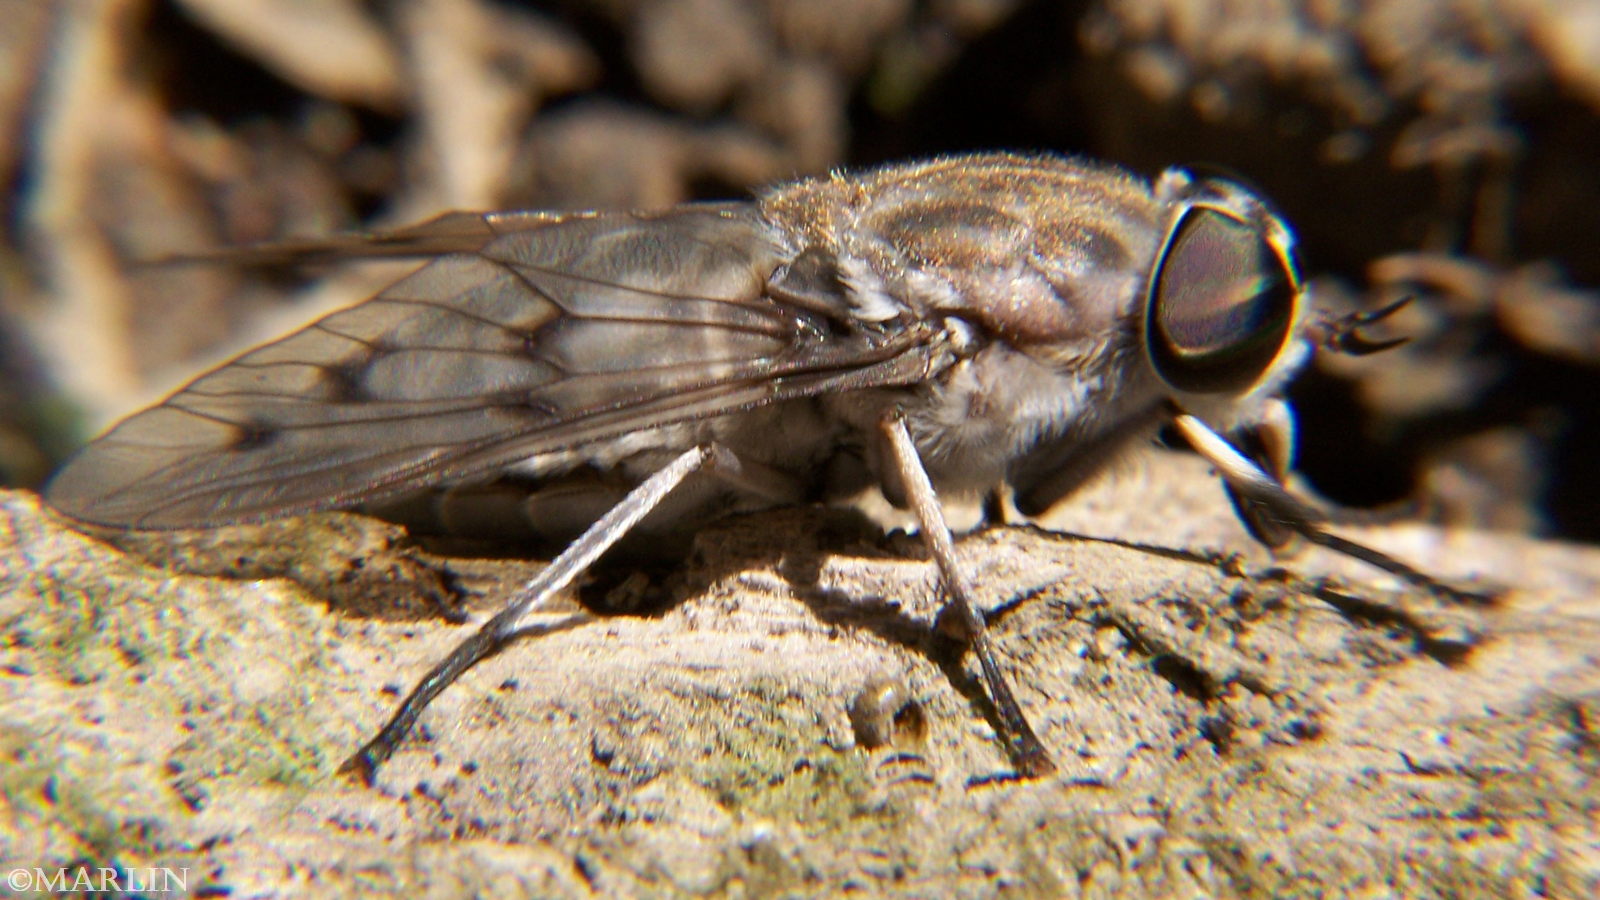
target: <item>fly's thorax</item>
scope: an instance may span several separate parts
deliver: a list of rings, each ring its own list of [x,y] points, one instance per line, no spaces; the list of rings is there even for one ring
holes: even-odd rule
[[[842,289],[852,296],[851,306],[865,318],[882,320],[901,312],[927,319],[956,313],[1012,345],[1047,348],[1102,340],[1130,314],[1142,290],[1158,241],[1158,209],[1147,183],[1122,170],[1067,159],[993,154],[888,168],[854,177],[801,182],[771,193],[761,202],[764,215],[799,245],[824,248],[835,258]]]
[[[1171,204],[1144,181],[1120,169],[1069,159],[996,154],[943,160],[791,185],[763,198],[762,213],[806,255],[826,254],[850,310],[872,322],[904,316],[937,323],[958,360],[926,383],[894,394],[913,439],[940,490],[985,489],[1007,480],[1012,463],[1051,441],[1084,442],[1110,432],[1123,433],[1129,417],[1145,417],[1166,389],[1146,361],[1141,338],[1142,307],[1171,217]]]
[[[1059,357],[1045,359],[1000,340],[989,341],[898,401],[909,431],[936,485],[943,491],[982,491],[1008,481],[1012,464],[1040,445],[1068,436],[1076,442],[1117,427],[1118,423],[1155,403],[1160,394],[1153,380],[1145,376],[1137,356],[1120,335],[1093,345],[1083,344],[1069,365]]]

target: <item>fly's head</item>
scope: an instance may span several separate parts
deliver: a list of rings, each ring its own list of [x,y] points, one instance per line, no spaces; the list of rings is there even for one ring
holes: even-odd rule
[[[1168,169],[1154,187],[1158,206],[1167,212],[1166,228],[1146,281],[1140,317],[1140,338],[1145,358],[1159,380],[1184,405],[1212,406],[1216,401],[1274,392],[1304,357],[1300,338],[1305,318],[1306,295],[1291,233],[1280,217],[1253,193],[1227,179],[1196,177],[1181,169]]]
[[[1292,464],[1294,440],[1293,412],[1279,396],[1284,381],[1306,357],[1306,297],[1291,233],[1280,217],[1254,194],[1229,179],[1197,178],[1182,169],[1169,169],[1154,187],[1159,207],[1168,212],[1167,225],[1147,281],[1140,317],[1140,338],[1146,361],[1169,393],[1170,411],[1183,420],[1195,415],[1229,429],[1231,442],[1276,484],[1282,482]],[[1270,510],[1240,494],[1231,480],[1226,490],[1251,535],[1270,548],[1289,548],[1295,535]]]

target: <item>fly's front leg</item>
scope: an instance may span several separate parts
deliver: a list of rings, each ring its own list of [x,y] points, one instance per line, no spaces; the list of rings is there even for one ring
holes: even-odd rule
[[[1233,447],[1264,470],[1280,486],[1285,483],[1292,468],[1296,426],[1292,407],[1281,398],[1272,398],[1265,401],[1259,417],[1254,421],[1229,432],[1226,438]],[[1291,552],[1298,545],[1292,546],[1299,533],[1274,521],[1271,507],[1243,496],[1231,483],[1225,483],[1226,491],[1241,521],[1256,540],[1277,553]],[[1317,506],[1324,523],[1330,525],[1372,525],[1387,524],[1417,515],[1424,506],[1414,499],[1376,510],[1329,507],[1325,500]]]
[[[709,467],[737,479],[741,465],[731,452],[715,445],[702,445],[685,452],[636,487],[516,593],[506,606],[423,677],[381,731],[340,767],[339,773],[356,776],[371,785],[378,766],[390,757],[427,705],[467,670],[496,651],[517,635],[519,621],[532,609],[547,602],[632,529],[689,475]]]
[[[896,473],[919,522],[923,540],[938,569],[947,604],[940,616],[941,623],[952,622],[959,626],[968,645],[979,661],[984,682],[1000,716],[1005,735],[1020,772],[1031,778],[1055,772],[1056,766],[1030,726],[997,663],[983,617],[972,601],[971,588],[956,559],[952,535],[928,475],[901,416],[894,413],[884,419],[881,426],[893,455]]]
[[[1325,531],[1330,520],[1323,512],[1291,495],[1279,481],[1233,446],[1200,419],[1188,413],[1175,412],[1172,420],[1175,427],[1199,454],[1214,466],[1236,498],[1236,505],[1269,524],[1275,533],[1291,530],[1311,542],[1367,563],[1446,599],[1479,604],[1493,602],[1493,593],[1469,591],[1454,587],[1391,556]],[[1247,516],[1246,523],[1255,534],[1255,528]]]
[[[1230,434],[1241,453],[1261,467],[1271,479],[1281,485],[1287,478],[1293,462],[1295,423],[1292,410],[1284,400],[1274,398],[1266,401],[1259,420]],[[1287,549],[1298,533],[1292,528],[1276,522],[1270,506],[1244,496],[1231,482],[1225,482],[1227,494],[1239,518],[1253,538],[1276,553]]]

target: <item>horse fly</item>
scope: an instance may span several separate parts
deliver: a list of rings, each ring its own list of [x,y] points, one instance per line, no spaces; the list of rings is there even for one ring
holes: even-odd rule
[[[1009,495],[1024,516],[1043,512],[1167,422],[1215,466],[1251,534],[1272,547],[1299,535],[1438,592],[1466,596],[1386,555],[1328,533],[1328,517],[1281,487],[1291,457],[1292,417],[1280,391],[1317,343],[1350,353],[1382,348],[1358,330],[1385,312],[1333,321],[1310,314],[1288,227],[1258,197],[1234,182],[1170,168],[1152,184],[1117,168],[1076,159],[986,153],[779,185],[750,202],[691,204],[656,212],[451,214],[399,232],[241,250],[231,259],[280,262],[371,256],[425,256],[428,263],[377,295],[203,374],[156,406],[130,416],[84,449],[50,482],[46,498],[58,511],[87,523],[141,529],[201,527],[380,502],[424,489],[505,475],[529,482],[544,537],[570,539],[565,550],[418,683],[383,729],[344,765],[369,781],[435,695],[518,633],[518,624],[628,533],[665,535],[730,512],[851,496],[874,484],[892,504],[913,510],[946,598],[939,624],[974,652],[1017,770],[1032,777],[1055,769],[1008,686],[957,558],[936,491]]]

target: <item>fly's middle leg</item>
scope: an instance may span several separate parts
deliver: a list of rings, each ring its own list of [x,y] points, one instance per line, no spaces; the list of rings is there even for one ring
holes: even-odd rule
[[[1024,715],[998,665],[984,619],[972,599],[971,586],[956,560],[953,538],[934,488],[901,416],[892,412],[881,424],[901,484],[917,518],[925,545],[938,569],[946,604],[939,621],[955,626],[979,661],[983,680],[999,714],[1007,742],[1020,773],[1033,778],[1053,773],[1057,768]]]

